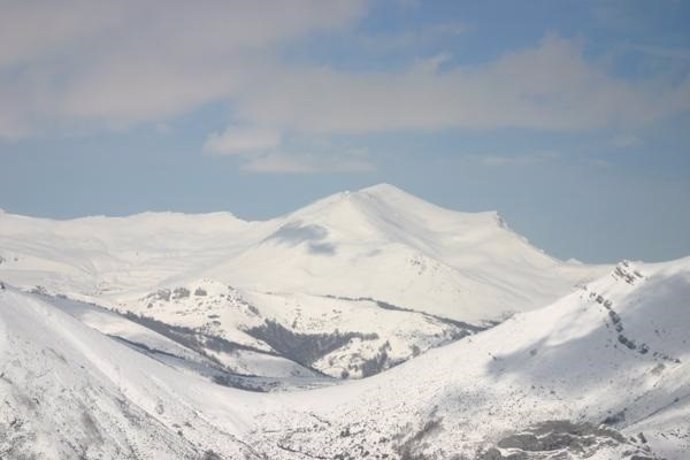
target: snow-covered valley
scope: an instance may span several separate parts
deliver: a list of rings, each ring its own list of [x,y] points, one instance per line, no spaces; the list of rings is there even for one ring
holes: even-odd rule
[[[386,184],[333,195],[290,214],[266,221],[246,222],[226,213],[195,215],[148,213],[123,218],[93,217],[61,221],[0,214],[0,363],[0,458],[282,458],[527,459],[568,458],[685,459],[690,446],[690,258],[659,264],[631,262],[597,266],[554,260],[511,230],[497,213],[463,213],[442,209]]]

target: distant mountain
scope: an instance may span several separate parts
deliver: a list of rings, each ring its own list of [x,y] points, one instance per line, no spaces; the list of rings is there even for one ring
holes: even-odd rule
[[[259,242],[250,244],[239,254],[205,270],[202,275],[252,289],[354,297],[369,297],[403,307],[475,324],[503,318],[509,313],[535,308],[555,300],[574,286],[603,272],[607,268],[562,262],[546,255],[509,229],[497,213],[461,213],[441,208],[421,200],[390,185],[382,184],[351,193],[347,192],[331,196],[265,225]]]
[[[496,212],[462,213],[437,207],[384,183],[355,192],[338,193],[284,216],[266,221],[246,222],[226,213],[191,215],[172,213],[146,213],[123,218],[91,217],[62,221],[0,214],[0,279],[20,288],[108,308],[189,347],[234,374],[273,377],[319,375],[340,378],[365,377],[398,364],[433,348],[478,332],[516,313],[544,306],[610,268],[560,261],[547,255],[510,230]]]

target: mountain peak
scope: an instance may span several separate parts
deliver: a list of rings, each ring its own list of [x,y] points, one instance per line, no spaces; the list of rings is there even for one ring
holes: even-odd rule
[[[401,200],[407,200],[424,201],[424,200],[393,185],[388,183],[380,183],[375,185],[363,188],[354,193],[353,195],[362,196],[369,198],[375,198],[382,201],[393,202],[398,202]]]
[[[461,216],[465,219],[474,219],[478,223],[488,223],[505,229],[509,229],[509,227],[500,213],[495,210],[480,212],[464,212],[442,207],[426,200],[409,193],[389,183],[381,183],[361,189],[353,195],[361,197],[373,198],[389,206],[402,210],[411,210],[416,208],[416,212],[433,212],[437,217],[441,214],[448,216],[453,215],[454,217]]]
[[[510,229],[497,211],[475,212],[463,212],[439,206],[409,193],[389,183],[380,183],[353,191],[343,191],[321,199],[285,216],[291,220],[309,221],[318,222],[323,225],[336,225],[344,228],[367,227],[371,225],[377,228],[394,226],[398,228],[394,233],[400,233],[398,229],[405,228],[408,232],[415,228],[424,227],[428,224],[435,228],[426,228],[433,231],[453,229],[459,231],[493,228]]]
[[[291,218],[298,218],[302,220],[334,220],[340,220],[345,227],[353,226],[355,222],[378,220],[383,216],[388,216],[389,219],[396,220],[395,215],[405,214],[409,212],[422,211],[428,208],[441,209],[390,184],[381,183],[354,191],[342,191],[316,201],[288,215]]]
[[[359,192],[364,193],[376,194],[379,195],[384,194],[407,193],[399,188],[393,185],[388,183],[384,182],[377,184],[360,189]]]

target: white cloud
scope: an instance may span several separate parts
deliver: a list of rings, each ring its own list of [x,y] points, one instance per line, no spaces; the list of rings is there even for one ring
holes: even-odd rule
[[[216,154],[227,155],[239,154],[243,155],[259,153],[274,149],[280,146],[282,141],[280,131],[256,127],[247,127],[231,126],[221,133],[212,133],[208,138],[204,147],[205,151]]]
[[[382,53],[392,51],[409,49],[411,47],[422,45],[428,46],[438,44],[442,44],[455,37],[467,32],[472,29],[463,23],[457,22],[446,22],[426,25],[415,28],[408,28],[402,31],[390,33],[362,34],[358,34],[355,38],[357,43],[366,51],[380,52]]]
[[[165,123],[167,118],[189,112],[209,103],[226,102],[233,117],[229,130],[210,134],[204,147],[208,153],[241,155],[245,170],[265,172],[366,171],[373,167],[367,157],[284,145],[284,139],[407,130],[431,131],[449,128],[486,129],[513,127],[538,130],[573,131],[610,128],[624,133],[690,109],[690,80],[623,78],[589,61],[578,42],[549,35],[536,46],[512,51],[482,64],[460,65],[446,52],[425,60],[411,60],[404,69],[358,72],[338,70],[304,60],[288,63],[279,51],[320,31],[351,28],[366,10],[366,1],[274,0],[255,2],[236,0],[209,0],[200,4],[183,0],[119,1],[72,0],[0,2],[0,138],[15,139],[47,131],[117,128],[137,123]],[[451,22],[401,34],[383,47],[465,33],[464,25]],[[499,165],[508,161],[497,157],[485,161]]]
[[[489,154],[480,156],[480,162],[486,166],[495,167],[538,164],[556,160],[560,158],[560,153],[549,151],[544,152],[534,152],[526,154],[506,155],[499,155]]]
[[[278,173],[301,174],[323,173],[368,172],[375,169],[366,149],[358,149],[335,144],[326,138],[293,136],[285,138],[279,130],[257,126],[231,125],[224,131],[210,134],[205,142],[204,149],[207,153],[215,155],[231,155],[240,158],[240,170],[256,173]]]
[[[370,172],[375,170],[374,166],[364,155],[345,152],[339,155],[309,154],[297,154],[275,153],[248,159],[242,166],[242,170],[258,173],[283,173],[300,174],[323,173]]]
[[[613,127],[631,127],[643,125],[673,114],[690,109],[690,79],[676,86],[656,81],[633,81],[611,76],[585,59],[581,47],[576,43],[556,37],[547,37],[538,47],[508,53],[494,61],[477,66],[457,67],[442,71],[432,62],[417,63],[405,71],[346,73],[324,68],[282,70],[280,78],[264,80],[239,96],[238,115],[248,122],[278,126],[301,132],[324,133],[360,133],[410,129],[431,130],[455,127],[478,129],[491,129],[503,127],[572,131]]]
[[[16,96],[0,105],[0,136],[17,137],[50,128],[63,129],[86,125],[116,127],[141,122],[156,122],[168,117],[190,111],[206,103],[232,97],[266,67],[266,62],[275,62],[275,53],[286,44],[318,31],[342,28],[354,20],[364,11],[364,0],[319,1],[311,0],[249,2],[242,0],[209,0],[199,3],[182,0],[155,0],[143,2],[131,0],[55,0],[50,2],[31,0],[16,2],[0,0],[0,94],[10,93]]]

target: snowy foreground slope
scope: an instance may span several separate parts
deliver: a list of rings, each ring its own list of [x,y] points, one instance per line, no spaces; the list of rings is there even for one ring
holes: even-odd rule
[[[223,451],[227,458],[239,458],[242,445],[232,433],[239,433],[248,422],[251,412],[262,407],[263,402],[255,399],[255,393],[227,389],[181,372],[129,348],[125,345],[88,327],[59,309],[37,298],[7,288],[0,292],[0,396],[3,406],[0,412],[0,457],[5,458],[102,458],[199,458],[212,449]]]
[[[519,314],[497,326],[435,350],[378,375],[321,389],[264,394],[224,387],[99,332],[73,316],[58,300],[41,294],[21,292],[10,286],[0,293],[0,456],[10,458],[39,454],[49,458],[256,458],[279,459],[325,458],[610,459],[687,459],[690,441],[690,258],[661,264],[620,263],[607,274],[546,307]],[[147,332],[147,340],[165,341]],[[103,329],[107,321],[91,319]]]
[[[323,375],[334,378],[358,378],[372,375],[434,348],[474,334],[515,313],[545,306],[611,268],[558,261],[530,245],[526,240],[510,230],[496,213],[462,213],[440,208],[384,183],[355,192],[335,194],[285,216],[266,221],[246,222],[227,213],[200,215],[148,213],[123,218],[92,217],[60,221],[0,213],[0,279],[16,287],[82,302],[81,308],[61,303],[79,318],[100,314],[87,306],[92,303],[128,315],[128,319],[185,344],[221,364],[230,373],[277,378]]]
[[[532,458],[657,458],[688,459],[690,447],[690,257],[670,263],[650,265],[622,263],[609,274],[545,308],[518,315],[495,328],[437,350],[373,378],[343,386],[291,396],[290,402],[313,411],[309,420],[292,413],[270,414],[258,422],[254,442],[264,446],[270,457],[299,458],[358,458],[367,455],[380,458]],[[300,452],[291,457],[285,450]]]

